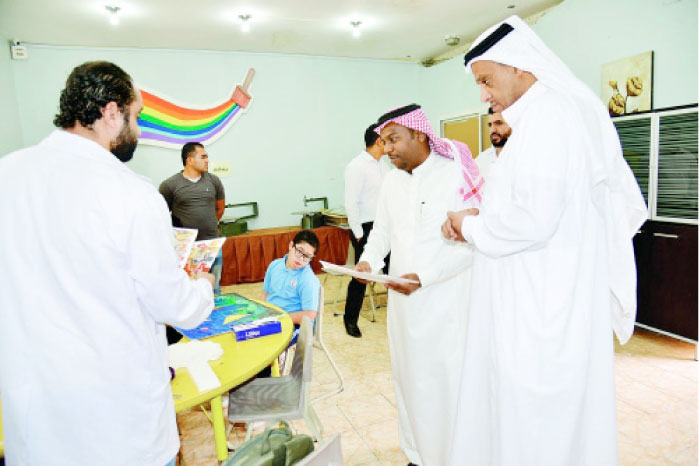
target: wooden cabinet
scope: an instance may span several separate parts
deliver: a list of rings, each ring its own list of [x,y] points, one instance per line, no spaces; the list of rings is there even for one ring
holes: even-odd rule
[[[635,175],[649,208],[649,218],[634,239],[638,279],[638,300],[637,323],[696,341],[698,337],[698,245],[697,241],[698,215],[698,120],[697,105],[687,108],[661,110],[614,119],[622,145],[624,156]]]
[[[638,278],[637,296],[638,300],[637,322],[661,330],[694,340],[698,339],[698,245],[697,226],[651,221],[647,221],[635,238],[634,243],[637,264]]]

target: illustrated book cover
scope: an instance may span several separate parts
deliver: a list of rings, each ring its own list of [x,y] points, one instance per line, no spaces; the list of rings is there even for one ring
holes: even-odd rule
[[[178,332],[189,338],[194,340],[211,337],[232,331],[236,334],[237,341],[281,332],[281,325],[278,319],[285,312],[256,302],[235,293],[215,296],[214,308],[209,317],[195,329],[186,329],[176,328]]]

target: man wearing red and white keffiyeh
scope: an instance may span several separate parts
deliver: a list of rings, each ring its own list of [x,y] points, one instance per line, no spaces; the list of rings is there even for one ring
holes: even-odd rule
[[[361,271],[377,271],[383,266],[383,259],[391,250],[390,277],[400,277],[413,282],[388,282],[387,330],[399,421],[399,438],[401,447],[411,463],[426,466],[446,464],[453,437],[461,371],[454,369],[462,366],[467,326],[465,307],[470,294],[472,249],[471,245],[446,240],[441,236],[440,227],[448,211],[476,208],[480,205],[483,181],[466,145],[437,137],[419,106],[414,104],[390,111],[378,120],[378,130],[389,158],[398,169],[390,171],[385,177],[380,191],[374,224],[356,268]]]
[[[381,118],[375,131],[381,135],[381,130],[389,124],[393,123],[424,133],[428,138],[430,150],[444,157],[458,161],[461,166],[463,182],[460,188],[464,204],[475,208],[481,203],[484,180],[480,174],[478,166],[473,159],[472,154],[468,146],[463,142],[439,137],[434,133],[426,116],[419,105],[413,104],[408,106],[397,108],[387,113]]]

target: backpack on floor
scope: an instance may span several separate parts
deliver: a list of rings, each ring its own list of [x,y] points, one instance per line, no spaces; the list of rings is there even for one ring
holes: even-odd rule
[[[314,450],[313,440],[309,435],[303,434],[293,435],[289,426],[285,421],[268,424],[264,432],[237,447],[233,455],[223,462],[221,466],[290,466],[298,462]],[[275,428],[271,427],[280,424]]]

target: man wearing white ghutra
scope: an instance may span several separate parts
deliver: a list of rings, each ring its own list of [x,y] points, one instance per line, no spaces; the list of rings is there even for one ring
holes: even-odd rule
[[[481,208],[449,213],[442,232],[446,237],[471,243],[475,250],[469,316],[459,407],[450,465],[601,466],[617,464],[617,443],[612,329],[623,345],[632,334],[636,310],[636,276],[632,238],[647,216],[647,210],[634,176],[622,156],[618,135],[601,101],[554,54],[519,17],[514,16],[482,33],[465,57],[465,65],[481,89],[481,97],[512,126],[512,135],[491,169]]]

